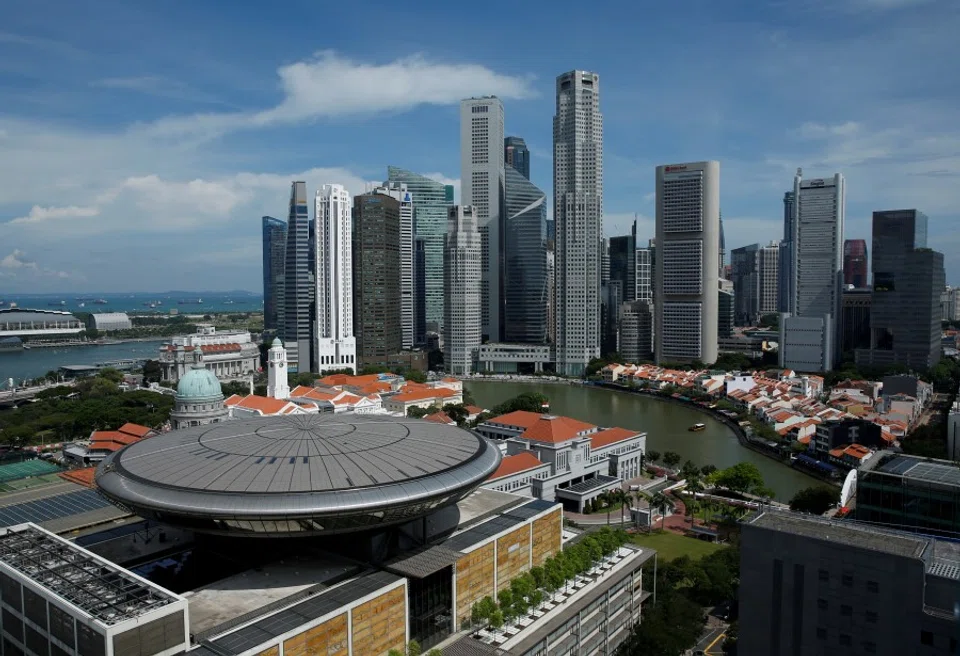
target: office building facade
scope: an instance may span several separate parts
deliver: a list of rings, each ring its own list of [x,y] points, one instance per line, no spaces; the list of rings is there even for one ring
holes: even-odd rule
[[[411,349],[415,342],[416,301],[415,286],[415,236],[414,199],[405,183],[388,182],[381,187],[373,188],[374,193],[391,196],[400,202],[400,295],[402,344],[404,349]]]
[[[313,272],[313,253],[312,230],[305,182],[299,181],[292,183],[288,220],[284,271],[283,341],[287,348],[289,369],[292,373],[309,371],[312,362],[311,351],[313,344],[313,310],[315,283]]]
[[[426,243],[423,238],[417,237],[414,242],[414,317],[414,341],[416,345],[425,344],[426,337]]]
[[[941,359],[941,312],[940,297],[945,287],[945,274],[942,254],[927,248],[927,216],[915,209],[873,212],[873,291],[871,309],[871,348],[856,351],[857,364],[880,366],[900,364],[916,370],[924,370],[935,365]]]
[[[621,280],[609,280],[601,286],[601,355],[605,356],[618,353],[618,343],[620,308],[624,301]]]
[[[354,329],[357,347],[357,360],[360,366],[385,365],[389,357],[402,350],[400,287],[400,201],[389,195],[372,192],[354,197],[353,218],[353,247]]]
[[[510,166],[523,175],[526,179],[530,180],[530,153],[523,138],[511,136],[505,138],[504,143],[505,161],[505,165]]]
[[[719,161],[706,161],[660,166],[656,168],[656,229],[655,358],[658,363],[689,362],[698,361],[710,364],[717,360],[719,241]]]
[[[866,241],[862,239],[849,239],[844,241],[843,260],[844,285],[859,289],[868,288],[868,253]]]
[[[603,124],[600,109],[600,77],[593,73],[575,70],[560,75],[556,81],[556,112],[553,123],[554,165],[555,264],[556,368],[561,375],[581,375],[590,361],[600,355],[600,316],[601,254],[603,202]]]
[[[282,311],[284,296],[283,282],[285,273],[284,268],[286,244],[287,222],[268,216],[263,216],[262,221],[262,256],[263,278],[264,316],[264,330],[269,331],[276,331],[282,324]]]
[[[872,300],[872,291],[868,289],[848,289],[843,292],[840,324],[840,335],[839,348],[845,362],[848,354],[852,360],[857,349],[868,349],[871,343],[870,322]]]
[[[779,304],[779,263],[780,245],[775,242],[765,246],[754,244],[735,249],[731,253],[731,274],[736,302],[735,321],[737,326],[750,326],[757,325],[762,315],[778,312]]]
[[[548,302],[546,217],[547,205],[546,195],[518,171],[509,166],[505,173],[505,248],[504,321],[503,341],[510,343],[542,344],[547,340],[547,306]]]
[[[653,282],[652,275],[653,271],[652,256],[653,254],[650,248],[637,248],[635,252],[636,288],[636,300],[646,301],[652,303],[653,299]]]
[[[461,205],[473,207],[481,236],[483,252],[482,289],[482,319],[484,340],[496,342],[502,341],[504,322],[503,308],[504,302],[504,183],[505,172],[504,151],[504,113],[502,100],[492,97],[464,99],[461,103],[460,129],[461,141]]]
[[[609,239],[608,253],[610,270],[610,279],[621,281],[624,302],[629,302],[637,299],[638,276],[637,271],[637,261],[636,220],[633,221],[630,235],[616,236]]]
[[[399,167],[389,166],[386,187],[404,183],[413,200],[415,238],[423,240],[424,270],[423,286],[424,290],[424,314],[427,324],[436,329],[442,324],[444,311],[443,252],[448,212],[454,201],[454,188],[450,185],[445,185],[430,178]]]
[[[785,192],[783,200],[784,211],[783,222],[784,227],[783,238],[780,244],[780,253],[778,261],[778,275],[779,279],[778,290],[778,312],[792,312],[794,281],[793,241],[794,237],[794,217],[795,194],[793,190]]]
[[[734,324],[736,297],[732,282],[721,278],[718,282],[718,338],[728,338],[732,336]]]
[[[634,364],[651,360],[653,356],[653,309],[650,301],[640,300],[622,304],[620,312],[619,351],[623,362]]]
[[[445,368],[448,373],[462,375],[472,373],[474,353],[482,343],[481,299],[482,240],[474,208],[467,206],[455,206],[450,209],[444,256],[445,303],[444,336],[444,358]]]
[[[352,198],[342,185],[325,185],[317,193],[315,201],[315,268],[314,277],[316,281],[314,366],[310,370],[321,373],[330,370],[350,368],[356,372],[356,342],[353,330],[354,313],[353,307],[352,206]]]

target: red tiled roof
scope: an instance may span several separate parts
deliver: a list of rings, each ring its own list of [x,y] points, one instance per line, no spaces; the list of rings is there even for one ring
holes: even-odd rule
[[[489,419],[488,423],[520,427],[526,429],[536,424],[543,415],[539,413],[520,410],[512,412],[496,417]]]
[[[439,398],[448,398],[459,395],[459,392],[445,388],[428,388],[426,389],[418,389],[402,392],[392,397],[392,401],[407,403]]]
[[[250,395],[246,397],[241,397],[234,395],[225,401],[225,404],[238,407],[259,411],[265,415],[274,415],[279,413],[285,409],[289,401],[254,395]]]
[[[242,346],[238,343],[228,343],[226,344],[217,344],[201,345],[200,348],[204,354],[212,354],[221,353],[238,352],[242,350]],[[173,352],[179,349],[173,345],[167,345],[165,349],[169,352]],[[196,347],[192,346],[183,347],[185,352],[190,352],[194,351]]]
[[[346,385],[356,387],[362,386],[378,382],[382,376],[395,376],[391,373],[383,374],[371,374],[356,376],[345,374],[334,374],[321,378],[320,382],[325,385],[332,386],[341,386]]]
[[[76,469],[60,473],[59,476],[63,479],[83,486],[92,488],[95,487],[94,478],[96,467],[86,467],[88,468]]]
[[[532,453],[528,452],[524,452],[518,454],[504,457],[501,462],[497,470],[492,474],[488,480],[493,480],[518,473],[535,468],[544,464]]]
[[[103,442],[112,442],[121,445],[128,445],[140,441],[140,438],[138,437],[117,431],[95,431],[91,436],[92,443]]]
[[[450,425],[457,423],[449,417],[445,412],[440,411],[427,415],[423,417],[426,421],[431,421],[431,422]]]
[[[484,412],[484,409],[474,405],[468,405],[464,407],[470,415],[476,415]]]
[[[540,418],[538,422],[524,431],[519,437],[534,441],[554,443],[558,443],[573,439],[581,432],[596,429],[594,425],[566,417],[545,415]]]
[[[141,438],[141,439],[146,437],[155,430],[148,427],[128,422],[119,428],[118,431]]]
[[[639,433],[623,428],[611,427],[590,435],[591,439],[591,448],[596,449],[637,436]]]

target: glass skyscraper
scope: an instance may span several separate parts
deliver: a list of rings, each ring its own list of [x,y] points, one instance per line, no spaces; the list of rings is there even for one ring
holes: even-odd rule
[[[546,218],[546,195],[519,172],[511,167],[505,167],[505,205],[506,211],[505,238],[505,320],[504,341],[518,343],[544,343],[547,338],[547,312],[548,298],[546,250],[547,243]]]
[[[292,182],[287,229],[285,260],[283,323],[282,338],[288,354],[288,370],[292,372],[310,371],[312,338],[312,310],[315,282],[312,272],[313,252],[311,237],[311,227],[305,181]]]
[[[505,138],[504,142],[505,152],[505,161],[506,165],[511,166],[523,175],[526,179],[530,180],[530,152],[523,138],[510,136]]]
[[[435,329],[442,325],[444,312],[443,253],[449,208],[453,206],[454,196],[453,187],[401,168],[388,166],[388,183],[402,183],[407,185],[407,190],[413,195],[415,228],[416,238],[423,240],[424,260],[424,314],[429,330],[432,323]]]
[[[284,291],[283,286],[287,223],[281,220],[268,216],[262,216],[262,244],[264,315],[264,330],[277,330],[281,322]]]

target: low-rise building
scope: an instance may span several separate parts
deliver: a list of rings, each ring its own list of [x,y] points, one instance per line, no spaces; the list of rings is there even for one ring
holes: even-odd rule
[[[73,464],[91,465],[99,462],[111,453],[129,444],[157,435],[158,431],[148,427],[127,422],[115,431],[93,431],[87,441],[63,444],[62,452],[66,462]]]
[[[377,393],[373,393],[366,395],[354,394],[339,388],[314,388],[299,386],[290,392],[289,399],[295,403],[318,408],[320,412],[332,412],[336,413],[349,412],[360,414],[374,414],[384,412],[381,395]]]
[[[426,408],[436,407],[440,408],[448,404],[463,404],[462,393],[445,387],[430,387],[424,386],[420,388],[406,389],[383,399],[383,408],[389,412],[399,413],[405,416],[411,407]]]
[[[127,314],[122,312],[107,312],[103,313],[96,313],[90,314],[86,323],[88,329],[93,329],[102,332],[108,332],[122,330],[127,330],[133,327],[131,320]]]
[[[219,378],[232,378],[248,376],[259,369],[260,354],[259,348],[248,331],[218,331],[214,325],[199,324],[196,334],[176,337],[161,346],[158,360],[162,370],[162,377],[164,381],[177,382],[189,369],[193,362],[193,351],[198,348],[203,349],[205,366]]]
[[[231,418],[282,416],[317,413],[319,409],[317,405],[312,403],[296,403],[292,400],[278,399],[250,394],[246,396],[234,395],[227,398],[224,403]]]
[[[476,351],[476,371],[483,373],[496,373],[507,374],[543,372],[545,367],[550,368],[554,360],[551,346],[547,344],[484,343],[480,345]]]

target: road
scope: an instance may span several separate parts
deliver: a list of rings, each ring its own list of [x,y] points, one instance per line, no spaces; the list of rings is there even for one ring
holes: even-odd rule
[[[706,656],[716,656],[722,653],[722,646],[725,635],[726,626],[719,626],[714,628],[708,628],[693,649],[693,654],[698,654],[702,653]]]

